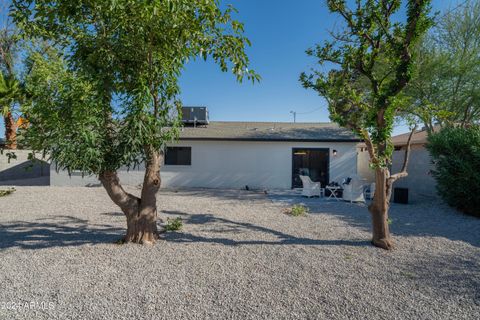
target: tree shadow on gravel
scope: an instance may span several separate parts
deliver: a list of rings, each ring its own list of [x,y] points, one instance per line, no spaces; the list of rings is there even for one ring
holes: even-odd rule
[[[161,196],[168,196],[169,198],[176,197],[192,197],[209,200],[232,201],[236,201],[240,200],[245,201],[268,201],[267,193],[266,195],[263,190],[257,189],[252,189],[248,190],[242,189],[218,189],[196,188],[179,188],[178,190],[169,188],[170,189],[162,189]]]
[[[428,204],[426,203],[419,205],[412,205],[392,204],[389,215],[391,223],[390,228],[393,236],[418,237],[436,237],[445,238],[454,241],[461,241],[476,247],[480,247],[480,219],[463,214],[445,206],[446,205],[431,204],[439,209],[432,212]],[[371,231],[371,219],[367,207],[359,209],[352,213],[351,207],[348,211],[341,208],[330,208],[326,213],[331,213],[353,226],[359,227]],[[346,206],[356,205],[346,203]]]
[[[437,297],[446,300],[461,301],[462,304],[471,303],[476,304],[478,313],[480,306],[480,257],[476,255],[449,253],[440,254],[425,254],[417,255],[402,267],[401,275],[408,277],[416,286],[420,291],[424,288],[431,288]]]
[[[480,219],[475,217],[469,216],[459,212],[441,203],[435,202],[426,202],[419,204],[408,204],[408,205],[392,203],[389,216],[391,220],[390,229],[394,237],[396,236],[415,237],[441,237],[456,241],[462,241],[476,247],[480,247]],[[350,203],[342,201],[328,201],[316,199],[306,199],[299,197],[293,197],[293,201],[289,205],[297,204],[302,204],[308,207],[311,214],[323,214],[337,217],[351,226],[369,232],[371,231],[371,217],[366,204],[360,203]]]
[[[124,232],[124,228],[116,228],[109,225],[105,225],[91,224],[86,220],[64,215],[35,220],[35,222],[27,221],[16,221],[0,224],[0,250],[11,248],[32,249],[40,249],[54,247],[58,247],[79,246],[89,244],[112,243],[120,238]]]
[[[181,216],[186,225],[208,225],[207,233],[219,234],[223,233],[227,234],[249,232],[253,231],[275,236],[277,240],[237,240],[226,237],[208,237],[190,234],[185,232],[169,232],[162,235],[163,240],[175,242],[190,243],[197,242],[223,244],[228,246],[247,245],[307,245],[316,246],[327,245],[350,246],[370,246],[370,241],[358,240],[314,239],[294,236],[277,230],[244,222],[235,221],[208,214],[191,214],[179,211],[171,211],[163,210],[162,212],[167,215]]]

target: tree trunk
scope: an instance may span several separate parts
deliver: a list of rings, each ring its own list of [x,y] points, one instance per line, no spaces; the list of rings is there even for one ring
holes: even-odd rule
[[[140,198],[126,192],[121,185],[117,173],[113,171],[109,171],[101,173],[99,178],[113,202],[119,206],[126,217],[127,223],[127,231],[123,241],[128,242],[144,244],[154,244],[158,238],[157,219],[156,195],[160,188],[161,181],[160,178],[160,168],[163,157],[162,153],[153,151],[149,153],[148,159],[146,163],[146,170]]]
[[[17,127],[15,121],[11,112],[8,112],[4,118],[5,124],[5,132],[6,144],[5,148],[8,149],[13,149],[11,150],[17,149],[17,141],[16,137]]]
[[[369,210],[372,216],[373,235],[372,242],[373,245],[390,251],[393,247],[393,241],[390,235],[388,220],[388,213],[390,202],[390,190],[391,186],[388,181],[389,175],[389,170],[385,168],[377,168],[375,173],[376,181],[376,187],[373,200],[369,207]]]

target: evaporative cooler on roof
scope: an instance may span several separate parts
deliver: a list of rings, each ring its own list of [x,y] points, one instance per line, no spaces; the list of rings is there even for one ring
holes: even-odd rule
[[[202,125],[206,125],[209,123],[208,110],[206,107],[182,107],[182,122],[185,124]]]

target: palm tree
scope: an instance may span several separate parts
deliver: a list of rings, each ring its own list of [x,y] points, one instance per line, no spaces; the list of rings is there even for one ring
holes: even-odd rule
[[[6,76],[0,73],[0,112],[4,119],[5,127],[6,149],[17,149],[17,141],[16,137],[17,133],[17,124],[15,120],[14,115],[13,109],[15,105],[20,101],[23,94],[22,86],[18,80],[12,75]]]

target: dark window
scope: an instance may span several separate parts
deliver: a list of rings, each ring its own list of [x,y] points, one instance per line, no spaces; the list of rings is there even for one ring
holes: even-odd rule
[[[191,165],[191,147],[167,147],[165,157],[165,165]]]

